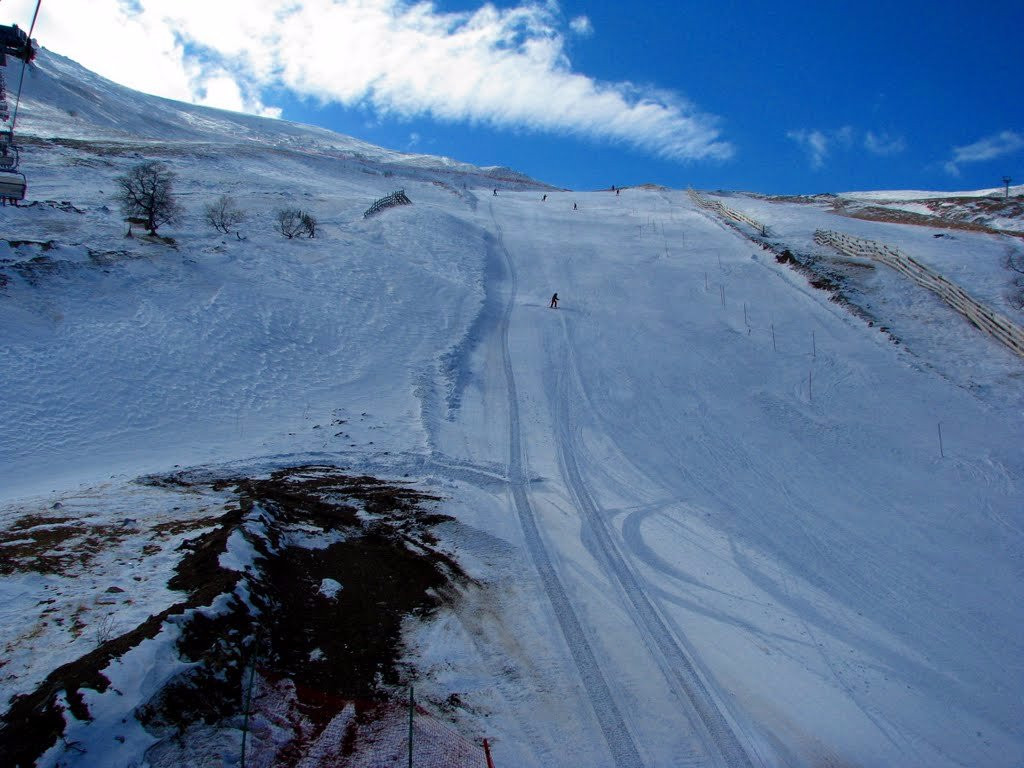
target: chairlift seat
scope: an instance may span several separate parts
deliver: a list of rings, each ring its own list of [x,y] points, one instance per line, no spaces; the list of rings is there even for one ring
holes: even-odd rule
[[[7,200],[21,201],[25,198],[27,187],[27,182],[25,176],[20,173],[0,172],[0,199]]]
[[[2,59],[4,54],[9,54],[23,61],[31,61],[34,55],[34,51],[26,32],[15,25],[8,26],[0,24],[0,64],[6,64]]]

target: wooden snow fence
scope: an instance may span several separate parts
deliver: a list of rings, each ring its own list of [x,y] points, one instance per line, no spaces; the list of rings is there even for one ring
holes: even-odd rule
[[[978,328],[1001,342],[1019,355],[1024,357],[1024,330],[1013,322],[974,299],[959,286],[910,256],[881,243],[833,231],[816,230],[814,240],[821,245],[829,246],[849,256],[872,259],[887,265],[909,277],[920,285],[934,292]]]
[[[752,227],[759,232],[763,234],[767,231],[763,224],[740,212],[731,209],[720,202],[703,197],[691,188],[688,193],[692,200],[699,206],[703,208],[714,212],[724,217],[732,220]]]
[[[408,205],[412,203],[403,190],[399,190],[375,201],[363,215],[364,219],[373,215],[386,208],[401,205]]]

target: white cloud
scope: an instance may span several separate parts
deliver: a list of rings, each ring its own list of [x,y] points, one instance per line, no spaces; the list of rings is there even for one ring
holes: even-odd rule
[[[892,156],[903,152],[906,148],[906,143],[902,137],[893,137],[886,133],[877,134],[870,130],[865,133],[864,145],[867,150],[873,154],[881,156]]]
[[[787,132],[787,137],[799,145],[808,155],[812,169],[821,169],[834,148],[849,151],[861,145],[870,153],[881,156],[887,156],[897,154],[905,150],[905,141],[900,137],[892,137],[886,133],[876,133],[870,130],[863,133],[863,140],[859,140],[860,130],[848,125],[829,131],[801,129]]]
[[[847,125],[840,128],[833,132],[832,137],[834,142],[847,149],[853,146],[855,142],[855,129],[851,126]]]
[[[1024,135],[1010,130],[1005,130],[997,134],[983,138],[969,145],[953,148],[953,158],[945,163],[945,169],[950,175],[959,176],[960,172],[959,168],[960,164],[988,161],[1016,152],[1024,147]]]
[[[570,29],[579,36],[584,37],[589,37],[594,33],[594,29],[590,20],[587,16],[578,16],[570,21]]]
[[[681,96],[623,82],[602,82],[571,70],[557,3],[528,0],[508,9],[486,4],[471,12],[445,13],[432,3],[403,0],[143,0],[49,0],[43,6],[36,35],[47,46],[116,81],[144,91],[173,98],[265,114],[270,110],[259,99],[260,90],[274,85],[320,101],[370,108],[375,114],[402,117],[429,116],[442,121],[478,123],[620,143],[675,161],[730,158],[734,148],[720,137],[716,118],[702,113]],[[32,16],[33,0],[6,0],[3,9],[15,17]],[[569,22],[568,29],[577,34],[593,32],[588,18],[581,16]]]
[[[806,130],[788,131],[786,136],[794,141],[807,152],[813,169],[820,169],[823,165],[829,151],[829,139],[823,132],[816,130],[810,131]]]

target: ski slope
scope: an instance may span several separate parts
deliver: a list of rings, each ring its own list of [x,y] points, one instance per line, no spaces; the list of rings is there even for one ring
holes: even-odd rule
[[[898,344],[675,189],[633,188],[612,192],[556,192],[518,177],[499,183],[484,170],[354,152],[341,140],[312,145],[295,126],[248,118],[257,127],[236,141],[230,116],[179,104],[204,136],[141,134],[149,97],[135,94],[133,111],[95,109],[104,131],[75,123],[75,144],[43,141],[61,133],[61,82],[107,99],[92,77],[44,54],[35,80],[50,76],[48,108],[26,98],[24,166],[35,206],[0,209],[0,324],[6,335],[0,350],[0,527],[57,503],[83,517],[146,515],[161,503],[132,482],[139,475],[184,466],[275,467],[315,460],[406,480],[444,497],[443,511],[455,517],[441,541],[477,580],[454,608],[408,630],[417,690],[440,701],[457,692],[464,705],[453,716],[468,735],[489,738],[498,766],[1018,766],[1024,758],[1024,634],[1023,361],[896,274],[867,268],[853,292],[902,342]],[[810,252],[815,228],[833,228],[897,245],[998,304],[1012,278],[999,268],[1014,239],[957,231],[955,246],[912,227],[844,219],[808,205],[725,200],[769,225],[782,245]],[[7,649],[2,701],[37,684],[52,667],[88,651],[87,639],[40,621],[39,598],[52,593],[98,622],[103,581],[17,574],[0,578],[0,642]],[[188,216],[183,225],[163,229],[175,245],[127,239],[112,196],[113,178],[143,157],[171,162]],[[201,221],[201,206],[226,192],[250,214],[239,238],[217,236]],[[322,225],[316,240],[284,240],[271,229],[274,210],[293,203],[311,210]],[[402,187],[414,203],[362,219],[370,202]],[[169,597],[156,589],[132,609],[156,611]],[[93,569],[114,574],[119,565],[100,556]]]

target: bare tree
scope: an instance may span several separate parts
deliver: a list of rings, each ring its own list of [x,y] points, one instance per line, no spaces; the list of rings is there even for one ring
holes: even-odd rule
[[[1011,249],[1007,252],[1007,256],[1005,265],[1007,269],[1020,275],[1012,278],[1012,283],[1007,292],[1007,297],[1011,305],[1018,310],[1024,310],[1024,254],[1019,253]]]
[[[206,206],[204,210],[205,220],[218,231],[229,235],[231,230],[245,220],[245,213],[237,207],[235,200],[231,196],[223,195],[214,202]]]
[[[309,238],[315,237],[318,223],[315,217],[296,208],[278,210],[275,225],[276,230],[289,239],[305,234]]]
[[[307,213],[302,213],[302,223],[305,234],[310,238],[314,238],[316,234],[316,230],[318,225],[317,219],[313,216]]]
[[[304,224],[302,218],[303,214],[299,209],[291,208],[278,210],[276,218],[276,227],[277,231],[287,238],[291,239],[304,232]]]
[[[177,175],[164,164],[158,161],[151,161],[134,166],[126,175],[117,178],[118,191],[115,195],[126,218],[143,220],[150,234],[154,235],[161,224],[178,222],[183,212],[175,198],[173,192],[173,182]]]

